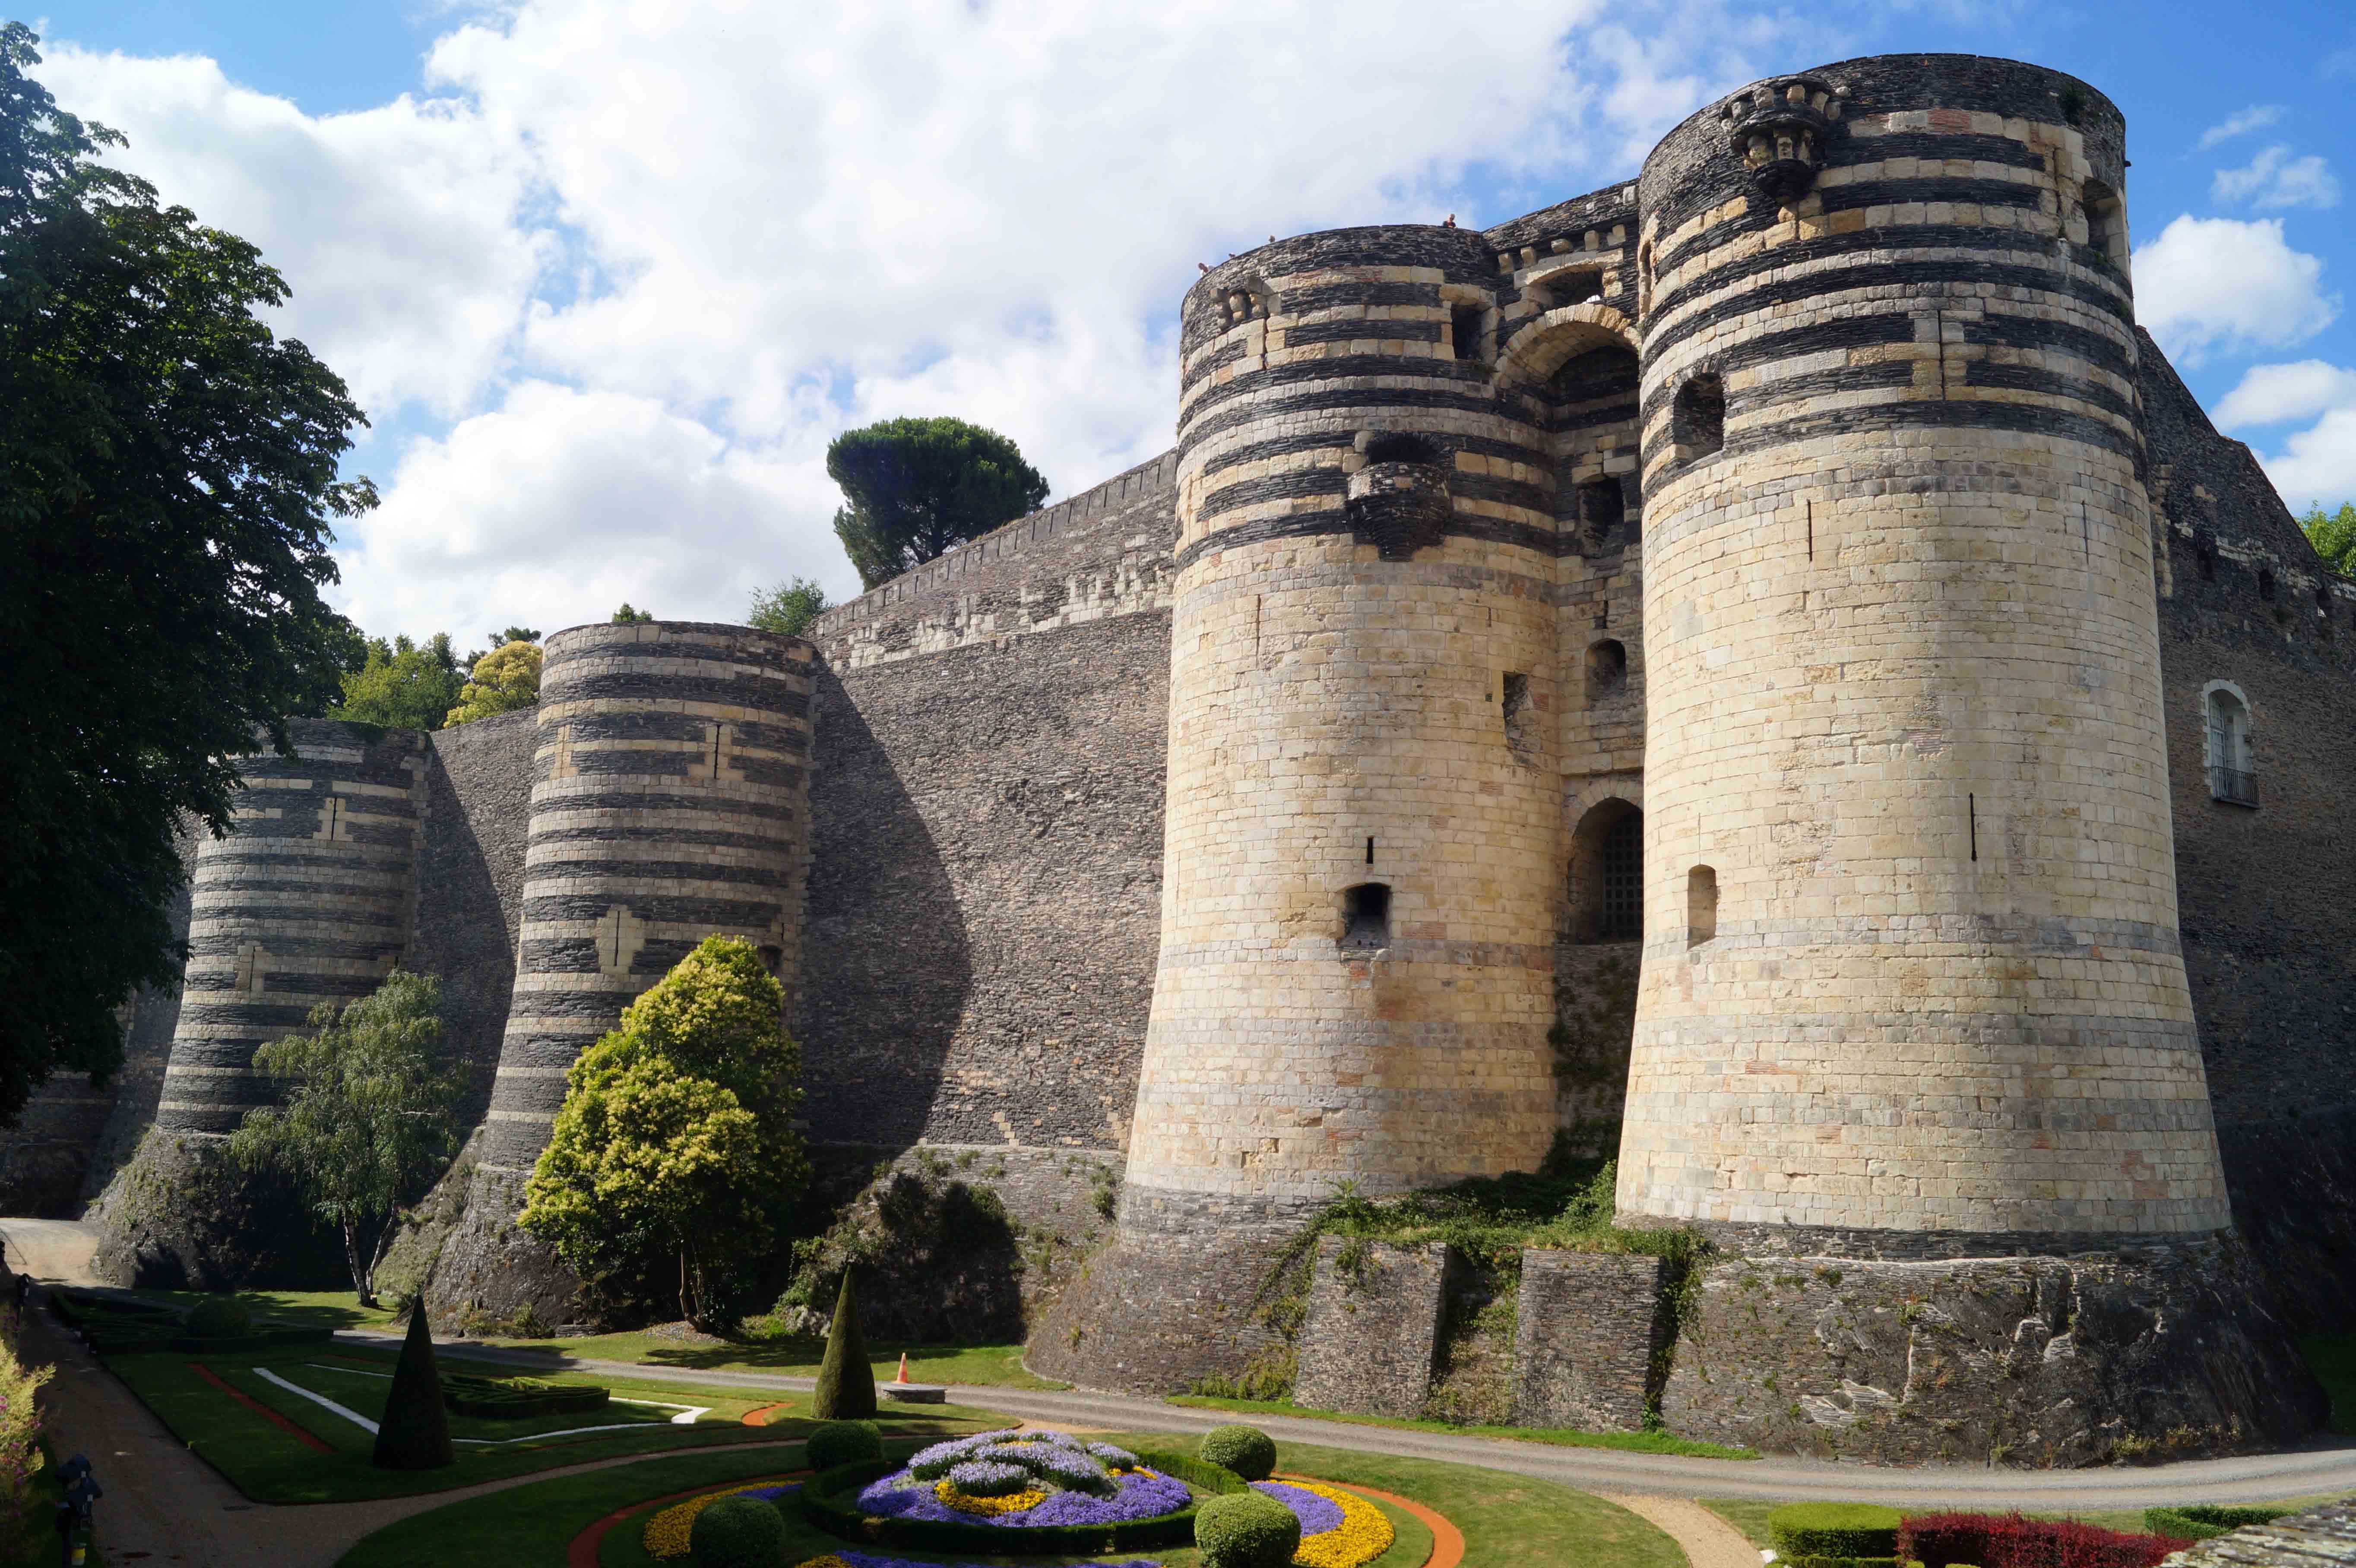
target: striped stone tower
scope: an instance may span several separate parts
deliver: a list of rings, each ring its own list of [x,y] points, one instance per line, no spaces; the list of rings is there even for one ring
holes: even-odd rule
[[[574,1058],[616,1023],[625,1007],[709,935],[747,937],[791,993],[798,971],[807,862],[813,648],[804,641],[736,626],[659,622],[577,627],[551,635],[545,644],[516,981],[466,1223],[436,1271],[437,1311],[466,1305],[498,1313],[529,1300],[543,1313],[560,1313],[571,1287],[512,1226],[523,1183],[546,1141]]]
[[[416,838],[423,796],[423,743],[417,732],[331,720],[300,720],[290,724],[294,757],[263,752],[240,763],[245,784],[233,798],[234,830],[228,838],[201,840],[191,880],[191,916],[181,1006],[154,1124],[161,1133],[217,1136],[233,1131],[248,1111],[277,1097],[252,1063],[257,1047],[299,1029],[316,1004],[352,1000],[374,991],[410,942]]]
[[[1755,84],[1687,121],[1647,160],[1642,182],[1647,300],[1642,321],[1648,712],[1645,951],[1618,1182],[1622,1215],[1697,1222],[1746,1246],[1891,1257],[2064,1250],[2101,1240],[2188,1238],[2220,1232],[2230,1219],[2179,942],[2125,213],[2123,121],[2100,93],[2057,71],[1965,56],[1863,59]]]
[[[1034,1340],[1033,1360],[1097,1386],[1169,1386],[1241,1353],[1215,1340],[1252,1300],[1272,1237],[1348,1179],[1374,1194],[1537,1166],[1553,1134],[1555,1092],[1549,1053],[1560,810],[1546,726],[1555,674],[1553,482],[1545,436],[1494,390],[1499,261],[1478,232],[1400,226],[1312,235],[1264,247],[1204,278],[1184,301],[1169,757],[1161,949],[1115,1249],[1062,1308],[1080,1336],[1049,1330]]]

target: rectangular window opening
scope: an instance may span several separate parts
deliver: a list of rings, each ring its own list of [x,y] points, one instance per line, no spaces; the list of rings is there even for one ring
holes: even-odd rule
[[[1387,947],[1390,942],[1390,914],[1391,889],[1385,883],[1366,883],[1355,886],[1345,891],[1344,901],[1344,927],[1339,944],[1345,949],[1368,950]]]

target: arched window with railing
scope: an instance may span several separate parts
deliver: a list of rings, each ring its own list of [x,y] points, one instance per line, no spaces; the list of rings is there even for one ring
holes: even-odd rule
[[[2245,696],[2230,682],[2211,682],[2204,691],[2207,764],[2213,800],[2245,807],[2258,805],[2254,773],[2249,707]]]
[[[1571,939],[1582,944],[1639,941],[1644,929],[1643,812],[1631,802],[1614,797],[1599,803],[1584,814],[1573,833],[1570,871]]]

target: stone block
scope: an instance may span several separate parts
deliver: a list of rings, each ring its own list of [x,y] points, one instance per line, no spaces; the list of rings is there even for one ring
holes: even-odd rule
[[[1525,1427],[1570,1427],[1594,1431],[1635,1431],[1643,1425],[1654,1358],[1670,1331],[1663,1288],[1665,1260],[1657,1257],[1532,1248],[1524,1252],[1515,1350],[1515,1424]]]
[[[1299,1342],[1295,1402],[1309,1408],[1407,1418],[1418,1415],[1429,1390],[1452,1251],[1445,1243],[1401,1248],[1327,1236],[1320,1239],[1306,1317]]]

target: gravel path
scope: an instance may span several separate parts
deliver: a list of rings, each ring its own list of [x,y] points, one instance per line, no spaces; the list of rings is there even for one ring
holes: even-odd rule
[[[1761,1568],[1761,1552],[1745,1535],[1696,1501],[1639,1494],[1599,1492],[1595,1495],[1633,1511],[1672,1537],[1687,1555],[1691,1568]]]

